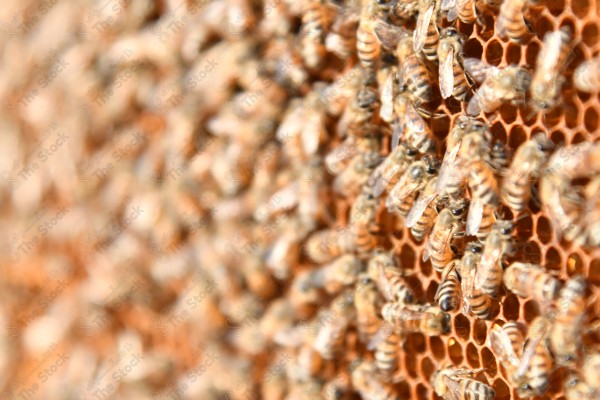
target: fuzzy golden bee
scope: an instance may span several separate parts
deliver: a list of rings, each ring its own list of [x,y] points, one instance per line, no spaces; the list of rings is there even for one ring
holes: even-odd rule
[[[442,33],[439,45],[437,48],[437,52],[439,60],[439,84],[442,97],[447,98],[451,96],[461,101],[466,101],[469,95],[469,85],[462,64],[462,59],[463,55],[462,50],[465,37],[454,28],[446,28]]]
[[[358,332],[359,338],[363,343],[367,343],[375,336],[381,325],[381,321],[378,315],[380,300],[379,292],[376,285],[375,280],[371,279],[368,274],[361,274],[358,278],[354,293],[354,302],[356,310],[357,319],[356,324]]]
[[[377,284],[380,292],[387,301],[397,301],[408,305],[414,301],[414,294],[411,288],[404,280],[402,271],[395,264],[393,257],[390,253],[376,251],[369,261],[368,266],[368,273]]]
[[[558,296],[561,286],[559,281],[544,271],[541,267],[537,265],[518,262],[513,262],[504,272],[503,280],[506,288],[519,296],[525,298],[530,297],[543,304],[549,304]]]
[[[485,320],[489,319],[493,313],[492,302],[490,297],[475,287],[475,275],[483,252],[483,248],[481,244],[476,242],[469,242],[466,247],[464,254],[458,265],[458,269],[461,280],[462,302],[463,306],[462,312],[467,316],[470,310],[477,318]]]
[[[461,301],[461,283],[455,268],[457,263],[453,261],[446,266],[443,273],[440,284],[436,292],[434,299],[438,304],[442,311],[448,312],[456,310],[459,306]]]
[[[495,398],[495,391],[488,385],[472,378],[476,374],[482,370],[455,369],[450,367],[445,368],[437,371],[432,375],[431,382],[436,394],[447,400],[459,400],[463,399],[482,400],[491,400]]]
[[[527,12],[530,1],[528,0],[505,0],[500,9],[499,15],[496,21],[496,30],[501,37],[505,37],[513,41],[522,42],[526,40],[530,35],[530,31],[525,21],[524,16]]]
[[[503,261],[505,256],[513,253],[512,236],[514,225],[512,221],[500,220],[496,222],[492,231],[488,236],[484,245],[484,249],[479,266],[478,265],[475,281],[476,288],[482,290],[482,292],[491,296],[496,296],[502,283],[503,273]]]
[[[381,311],[384,320],[393,324],[399,328],[404,333],[409,333],[413,332],[422,333],[429,336],[435,336],[448,333],[450,326],[450,319],[449,315],[442,311],[437,306],[431,305],[408,305],[397,302],[383,304]]]
[[[404,142],[401,142],[384,160],[373,172],[368,182],[373,185],[373,194],[376,196],[380,196],[384,191],[388,191],[392,189],[405,172],[407,167],[414,161],[418,153],[417,150]]]
[[[437,0],[419,0],[419,12],[415,29],[413,32],[413,49],[417,54],[422,52],[425,58],[430,61],[438,61],[437,50],[440,38],[437,24],[437,17],[440,7],[440,2]]]
[[[590,60],[586,61],[579,65],[575,71],[573,79],[577,89],[583,92],[598,92],[600,89],[600,55]]]

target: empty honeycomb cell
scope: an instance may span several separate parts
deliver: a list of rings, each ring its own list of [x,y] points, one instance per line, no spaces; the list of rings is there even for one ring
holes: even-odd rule
[[[564,120],[566,124],[569,128],[573,129],[579,126],[579,113],[577,107],[577,105],[573,103],[570,99],[565,99],[563,106],[561,108],[564,113]]]
[[[564,134],[564,133],[559,130],[555,130],[550,136],[551,141],[552,140],[555,145],[560,146],[564,145],[566,142],[566,138]]]
[[[524,241],[528,240],[532,236],[533,232],[533,222],[530,215],[525,214],[517,221],[515,229],[519,240]]]
[[[463,47],[463,52],[466,58],[467,57],[471,57],[481,59],[483,52],[483,48],[479,40],[475,38],[470,38],[470,39],[466,41]]]
[[[421,368],[420,368],[423,379],[427,382],[429,382],[431,377],[435,371],[436,369],[436,364],[428,357],[424,357],[421,361]]]
[[[488,43],[485,49],[485,60],[488,64],[492,65],[497,66],[501,63],[503,55],[504,50],[502,45],[499,41],[495,39]]]
[[[486,347],[482,348],[480,353],[481,361],[482,366],[486,368],[486,374],[491,377],[496,376],[497,372],[497,365],[496,360],[491,350]]]
[[[407,336],[403,346],[405,350],[410,352],[417,353],[421,353],[425,351],[426,347],[425,338],[423,334],[419,333],[412,333]]]
[[[562,122],[563,120],[563,115],[562,108],[560,107],[555,107],[547,112],[543,117],[543,120],[547,128],[551,128],[556,126]]]
[[[588,132],[595,132],[598,127],[599,123],[599,116],[597,110],[593,107],[588,107],[585,112],[584,117],[584,124]]]
[[[461,364],[463,361],[463,350],[460,344],[455,338],[451,337],[448,341],[448,353],[449,357],[453,363],[453,364],[457,366]]]
[[[541,263],[542,259],[542,253],[540,249],[539,244],[534,241],[530,241],[519,246],[517,254],[519,255],[521,260],[524,262],[537,264]]]
[[[596,285],[600,285],[600,259],[598,258],[594,258],[596,259],[591,260],[589,268],[588,276],[588,280],[592,283]]]
[[[413,351],[405,351],[404,354],[404,366],[409,375],[413,378],[417,378],[417,364],[416,353]]]
[[[476,347],[473,343],[468,343],[466,349],[466,358],[467,362],[471,368],[476,369],[480,367],[479,353],[477,348]]]
[[[532,67],[536,64],[537,56],[539,52],[541,47],[538,41],[531,41],[525,49],[525,53],[526,65],[530,67]]]
[[[490,130],[493,136],[493,140],[498,140],[503,143],[506,143],[507,139],[506,129],[505,128],[503,124],[499,121],[498,121],[491,125]]]
[[[485,321],[479,319],[475,319],[473,329],[473,338],[477,344],[482,345],[486,342],[487,334],[487,325]]]
[[[590,0],[575,0],[571,2],[571,9],[576,16],[580,18],[584,18],[589,12],[590,10]]]
[[[415,252],[411,246],[407,244],[404,244],[401,249],[400,256],[400,267],[403,269],[414,269],[416,264],[415,263]]]
[[[420,271],[424,276],[428,277],[431,275],[432,271],[432,266],[430,261],[429,260],[425,261],[422,260],[422,257],[419,261],[420,265]]]
[[[405,277],[405,280],[411,289],[412,289],[416,299],[423,299],[424,297],[424,288],[417,275],[410,275]]]
[[[421,383],[416,386],[415,392],[416,390],[416,396],[415,398],[419,400],[425,400],[429,399],[429,389],[423,384]]]
[[[565,0],[545,0],[540,2],[540,5],[544,5],[552,14],[552,15],[557,16],[564,12],[565,6]]]
[[[410,396],[411,389],[409,384],[404,379],[396,384],[396,389],[399,396],[399,398],[403,399],[405,398],[409,398]]]
[[[576,144],[581,143],[586,141],[586,137],[583,133],[579,132],[575,134],[571,140],[571,144]]]
[[[516,43],[511,42],[507,44],[507,48],[505,52],[505,61],[507,65],[514,64],[518,65],[520,64],[521,56],[521,51],[522,47],[521,45]]]
[[[554,247],[550,247],[546,252],[544,260],[544,264],[547,269],[558,272],[561,270],[562,264],[561,256],[558,250]]]
[[[523,311],[525,320],[529,323],[538,316],[540,315],[540,311],[538,303],[535,301],[531,300],[524,303],[523,307]]]
[[[469,24],[461,22],[463,21],[458,20],[458,22],[457,29],[463,34],[467,37],[469,37],[473,34],[474,24]]]
[[[439,118],[431,118],[431,128],[434,134],[437,138],[441,140],[445,138],[449,129],[450,125],[450,120],[448,116],[444,116]],[[460,103],[458,106],[460,107]]]
[[[514,125],[510,131],[509,137],[509,141],[508,143],[510,147],[515,149],[517,148],[523,143],[527,140],[527,134],[523,128],[522,126]]]
[[[437,360],[441,360],[445,358],[446,354],[445,349],[445,345],[441,338],[436,336],[430,336],[429,338],[428,336],[429,343],[429,347],[432,353]]]
[[[541,242],[545,244],[549,242],[552,238],[552,230],[549,219],[541,215],[536,222],[536,231],[537,237]]]
[[[426,301],[432,303],[434,302],[435,295],[437,291],[438,286],[439,286],[438,282],[433,281],[429,283],[426,294]]]
[[[598,25],[594,22],[588,22],[583,28],[581,37],[583,42],[588,46],[591,47],[596,45],[598,41]]]
[[[462,314],[457,314],[454,318],[454,330],[459,337],[464,340],[468,340],[470,333],[470,326],[469,319]]]
[[[566,263],[566,267],[568,275],[571,276],[578,275],[583,273],[584,265],[580,255],[576,252],[570,254],[567,259]]]
[[[497,379],[493,382],[492,386],[496,394],[495,400],[506,400],[510,399],[511,396],[510,389],[506,382],[502,379]]]
[[[513,123],[516,119],[517,116],[518,108],[511,104],[507,103],[503,103],[499,109],[500,115],[505,124],[509,124]]]
[[[519,299],[515,295],[511,293],[505,297],[503,301],[503,305],[502,309],[504,317],[508,320],[517,320],[519,317],[519,312],[520,304]]]

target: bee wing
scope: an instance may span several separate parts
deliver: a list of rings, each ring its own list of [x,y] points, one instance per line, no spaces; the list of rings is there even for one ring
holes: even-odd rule
[[[374,32],[378,40],[385,49],[391,50],[395,49],[400,39],[406,32],[402,28],[389,24],[382,20],[376,20],[374,28]]]
[[[461,288],[463,300],[462,306],[462,310],[463,314],[468,315],[470,310],[470,304],[468,299],[473,293],[475,277],[475,270],[471,270],[461,275]]]
[[[374,350],[379,344],[383,342],[388,338],[395,333],[395,329],[394,325],[388,322],[384,322],[376,333],[369,341],[367,345],[367,349]]]
[[[394,188],[395,189],[399,188],[399,190],[395,191],[396,196],[400,198],[404,198],[412,194],[418,190],[420,186],[420,182],[414,180],[407,182],[401,179]],[[409,172],[404,172],[407,173]]]
[[[308,155],[314,155],[318,149],[321,137],[323,136],[325,130],[323,118],[321,113],[311,113],[309,118],[305,121],[305,125],[302,132],[301,138],[304,152]]]
[[[429,194],[421,193],[421,194],[409,212],[407,216],[405,222],[405,226],[410,229],[421,217],[431,202],[437,197],[438,193],[433,193]]]
[[[452,260],[444,269],[440,280],[440,284],[439,284],[434,297],[434,301],[437,302],[439,298],[439,295],[441,291],[443,284],[449,275],[455,268],[458,261],[456,260]]]
[[[478,233],[479,229],[482,219],[484,208],[484,204],[481,198],[475,198],[471,203],[469,208],[466,225],[466,234],[470,236]]]
[[[442,0],[441,5],[441,10],[444,11],[448,11],[455,8],[456,4],[456,0]]]
[[[484,251],[481,259],[480,264],[477,269],[476,279],[475,280],[475,284],[476,288],[480,289],[484,283],[482,281],[483,277],[483,272],[489,270],[499,259],[501,255],[501,249],[498,247],[492,250],[488,251]]]
[[[460,384],[459,382],[452,379],[448,376],[443,376],[443,377],[446,387],[447,390],[444,396],[444,400],[461,400],[462,398],[461,394],[460,393]]]
[[[453,92],[454,86],[454,49],[447,52],[446,57],[443,61],[440,59],[439,70],[439,80],[441,95],[445,99],[451,96]]]
[[[426,130],[427,126],[423,118],[417,111],[413,106],[412,102],[408,102],[406,112],[406,116],[405,114],[404,119],[409,122],[407,124],[409,129],[414,132],[422,132]]]
[[[479,92],[477,91],[470,100],[467,107],[466,113],[470,116],[475,116],[480,114],[482,110],[481,111],[481,106],[479,98],[480,96]]]
[[[381,101],[380,116],[386,121],[391,121],[393,118],[394,109],[393,111],[394,89],[394,73],[390,73],[386,79],[381,92]]]
[[[494,325],[490,333],[489,339],[490,345],[495,353],[499,356],[500,360],[505,366],[509,364],[516,368],[520,367],[520,361],[518,356],[514,351],[509,335],[498,325]]]
[[[402,117],[396,117],[393,122],[392,125],[392,135],[391,150],[394,151],[400,142],[400,140],[404,131],[405,124],[404,123],[404,118]]]
[[[466,72],[478,83],[482,83],[486,79],[489,74],[493,72],[495,68],[476,58],[465,58],[463,62],[463,66]]]
[[[461,171],[456,171],[455,164],[456,157],[460,149],[462,142],[462,138],[454,147],[453,149],[449,149],[446,153],[439,171],[439,175],[435,190],[439,193],[442,192],[450,182],[452,182],[451,178],[455,173]]]
[[[435,6],[435,2],[431,2],[431,4],[428,9],[424,13],[419,11],[419,15],[417,19],[416,26],[413,36],[413,50],[418,53],[422,51],[424,46],[427,35],[428,28],[432,18]]]
[[[400,310],[399,315],[399,320],[404,320],[408,321],[415,320],[421,320],[427,316],[427,312],[419,310],[412,308],[405,308]]]

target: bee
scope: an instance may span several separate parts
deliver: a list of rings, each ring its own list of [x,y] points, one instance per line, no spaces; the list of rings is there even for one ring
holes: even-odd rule
[[[372,3],[370,3],[363,8],[362,15],[356,32],[357,42],[356,48],[359,61],[365,70],[374,71],[381,52],[381,45],[375,33],[375,27],[377,15],[377,11],[376,6]]]
[[[379,201],[367,187],[357,198],[353,204],[350,213],[350,221],[355,239],[355,249],[359,255],[364,256],[370,251],[376,247],[377,243],[377,235],[380,229],[376,221],[376,217]]]
[[[544,317],[538,317],[531,322],[525,347],[523,351],[519,368],[512,374],[512,380],[518,388],[517,391],[520,397],[529,397],[542,394],[549,388],[549,378],[552,368],[553,360],[547,345],[547,339],[551,324],[549,320]]]
[[[347,371],[342,371],[337,374],[333,379],[329,381],[324,385],[322,393],[324,400],[339,400],[343,399],[345,394],[351,392],[351,384],[350,377]]]
[[[440,1],[434,0],[419,0],[419,14],[416,23],[416,27],[413,33],[413,49],[415,53],[423,52],[426,59],[430,61],[438,61],[437,50],[440,39],[436,21],[439,10]]]
[[[580,378],[573,374],[565,380],[564,391],[567,400],[592,400],[596,398],[598,393],[591,388],[586,382],[580,379]]]
[[[521,357],[525,340],[522,332],[516,321],[508,321],[501,327],[495,323],[489,335],[489,344],[491,348],[497,356],[504,367],[512,384],[517,385],[513,380],[513,374],[521,365]]]
[[[521,297],[530,297],[544,304],[547,304],[552,301],[558,296],[560,289],[560,282],[556,279],[545,272],[541,267],[537,265],[518,262],[513,262],[504,272],[503,281],[508,290]]]
[[[411,164],[390,192],[386,201],[386,206],[389,212],[394,212],[402,216],[406,216],[412,207],[419,191],[422,189],[437,171],[437,165],[433,156],[431,157],[425,157],[421,160],[416,161]]]
[[[459,274],[461,278],[461,289],[463,296],[462,302],[463,306],[463,314],[468,315],[470,310],[474,315],[480,319],[486,320],[490,318],[493,311],[491,298],[480,290],[475,287],[475,275],[480,262],[483,249],[482,244],[475,242],[471,242],[466,245],[465,252],[458,266]]]
[[[377,315],[379,308],[379,295],[375,281],[366,274],[361,274],[358,278],[354,293],[354,301],[357,319],[356,324],[360,341],[366,344],[375,336],[381,325],[381,321]]]
[[[443,30],[437,52],[439,60],[439,84],[442,97],[445,98],[452,96],[458,100],[465,101],[469,95],[469,85],[462,64],[462,52],[465,36],[459,32],[454,28],[449,27]]]
[[[401,340],[401,336],[396,327],[389,323],[384,323],[375,336],[369,343],[367,348],[374,351],[375,363],[379,371],[383,373],[386,378],[391,378],[398,369],[399,365],[398,352],[398,347]]]
[[[323,288],[329,293],[336,293],[344,287],[353,284],[356,280],[359,274],[361,267],[360,261],[354,254],[344,254],[330,263],[313,271],[312,281],[314,282],[316,287]]]
[[[359,149],[357,143],[356,143],[358,139],[351,136],[348,136],[344,141],[325,156],[324,162],[329,172],[333,175],[339,175],[348,165],[351,159],[359,153]]]
[[[339,135],[347,134],[356,137],[364,137],[372,134],[373,127],[371,125],[372,119],[378,106],[377,93],[370,87],[365,86],[357,92],[355,97],[350,103],[338,123],[337,130]]]
[[[422,116],[414,106],[410,96],[404,88],[396,97],[394,101],[394,111],[397,116],[392,125],[392,146],[396,145],[401,137],[410,145],[422,153],[436,152],[436,141],[430,128],[425,122]]]
[[[488,236],[484,245],[484,249],[479,266],[478,265],[475,280],[475,287],[484,293],[494,297],[497,295],[498,289],[502,282],[503,269],[502,264],[504,256],[513,252],[511,236],[514,228],[513,222],[506,220],[500,220],[495,223],[492,231]]]
[[[368,181],[373,185],[373,193],[375,196],[379,196],[385,191],[391,190],[401,177],[407,168],[415,159],[418,153],[416,149],[404,142],[401,142],[384,160],[373,172]]]
[[[432,374],[431,383],[437,395],[442,397],[447,400],[471,399],[476,400],[491,400],[495,398],[495,392],[491,387],[486,384],[471,378],[482,370],[455,369],[451,367],[447,367]]]
[[[379,161],[379,154],[375,152],[366,152],[355,155],[344,171],[335,178],[333,182],[333,191],[345,197],[352,197],[356,196],[360,193],[362,185],[366,183],[369,177]]]
[[[529,37],[530,31],[525,21],[524,16],[527,12],[529,0],[505,0],[500,8],[499,14],[496,23],[496,32],[503,38],[507,38],[513,41],[519,42],[523,42]]]
[[[381,85],[380,98],[381,105],[380,112],[380,116],[382,120],[390,124],[394,121],[394,100],[398,94],[399,90],[399,72],[397,66],[390,66],[381,70],[381,75],[385,77]]]
[[[395,18],[402,21],[411,19],[419,10],[419,0],[405,0],[401,1],[392,1],[389,7],[389,14],[392,19]]]
[[[429,233],[435,222],[435,219],[437,215],[437,203],[442,201],[436,189],[438,177],[433,177],[427,184],[424,189],[419,195],[414,205],[406,217],[405,226],[410,229],[413,236],[417,241],[422,241]]]
[[[341,59],[345,60],[351,57],[356,46],[356,34],[360,18],[360,14],[352,9],[344,9],[342,10],[337,10],[338,12],[330,31],[327,35],[325,41],[325,46],[327,50],[333,53]]]
[[[447,312],[454,311],[459,307],[461,299],[461,283],[458,275],[455,269],[457,262],[454,260],[447,265],[441,278],[441,282],[436,292],[434,300],[437,302],[441,310]]]
[[[348,289],[334,298],[331,305],[328,309],[322,311],[318,316],[319,326],[318,332],[312,344],[313,347],[324,359],[329,360],[333,359],[336,353],[343,349],[344,335],[347,328],[353,318],[354,308],[354,292],[350,289]]]
[[[302,15],[301,40],[301,44],[300,49],[302,57],[309,68],[318,68],[321,64],[326,54],[326,49],[324,45],[325,37],[332,18],[332,10],[323,2],[317,0],[307,2]]]
[[[585,294],[587,286],[585,278],[581,276],[577,276],[567,281],[561,291],[557,300],[557,311],[550,334],[550,340],[551,348],[556,360],[559,364],[566,365],[572,364],[576,357],[582,343],[581,334],[585,318],[586,300]]]
[[[342,229],[327,229],[315,232],[307,239],[304,250],[310,259],[314,262],[320,264],[331,261],[336,258],[345,253],[349,253],[355,250],[355,238],[351,228],[344,228]]]
[[[596,92],[600,90],[600,55],[590,60],[586,61],[579,65],[575,71],[573,79],[575,86],[579,91],[586,92]]]
[[[583,366],[583,376],[585,380],[589,387],[595,391],[600,392],[600,383],[598,380],[598,376],[600,376],[600,354],[594,353],[586,356]]]
[[[535,71],[532,78],[530,87],[532,100],[537,107],[542,110],[548,110],[556,105],[564,79],[561,74],[566,65],[569,54],[572,49],[569,45],[571,41],[571,28],[564,26],[559,30],[547,33],[544,38],[543,44],[537,58]]]
[[[441,310],[436,306],[427,304],[425,305],[408,305],[397,302],[389,302],[384,304],[381,311],[384,321],[391,323],[400,329],[402,333],[421,333],[428,336],[438,336],[449,332],[450,316]]]
[[[453,243],[454,239],[464,236],[464,223],[462,219],[466,210],[468,204],[468,200],[464,199],[451,202],[448,207],[442,210],[439,214],[429,236],[423,255],[423,261],[427,261],[431,257],[431,264],[437,271],[442,272],[444,268],[452,259],[455,253],[455,249],[453,249]]]
[[[478,234],[483,218],[484,213],[487,209],[486,221],[489,225],[490,215],[498,204],[499,198],[499,194],[498,183],[492,168],[483,159],[473,159],[470,165],[471,169],[469,172],[467,184],[471,193],[471,205],[467,219],[466,230],[467,235],[474,235]]]
[[[569,180],[562,174],[553,175],[547,172],[558,165],[553,163],[557,153],[561,154],[559,149],[551,159],[545,173],[540,182],[540,196],[545,209],[546,209],[552,220],[556,235],[560,240],[561,234],[568,240],[580,240],[583,235],[583,229],[579,222],[583,205],[582,199],[575,193],[564,193],[564,187],[567,187]]]
[[[400,65],[399,82],[400,86],[406,85],[407,89],[414,97],[416,103],[419,104],[428,102],[432,99],[431,80],[428,70],[422,59],[417,55],[413,49],[413,40],[409,33],[403,29],[389,24],[383,21],[377,21],[374,28],[375,33],[377,38],[386,49],[395,50]]]
[[[402,277],[402,271],[396,267],[393,257],[390,253],[382,252],[376,252],[369,261],[368,266],[368,272],[370,277],[375,281],[380,292],[387,301],[396,301],[405,304],[411,304],[414,300],[414,293]]]
[[[530,84],[531,77],[528,71],[515,65],[510,65],[503,68],[488,65],[478,59],[472,58],[467,58],[464,62],[465,69],[476,82],[482,83],[469,102],[467,109],[467,115],[473,116],[482,113],[491,113],[498,109],[504,102],[510,102],[514,104],[520,103],[524,100],[526,92]]]
[[[394,385],[390,383],[382,382],[377,376],[377,367],[372,361],[362,361],[352,372],[352,383],[354,388],[358,391],[362,398],[368,399],[387,400],[400,400],[401,398],[396,392]]]

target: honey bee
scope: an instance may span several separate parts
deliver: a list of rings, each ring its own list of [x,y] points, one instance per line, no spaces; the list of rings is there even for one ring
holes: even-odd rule
[[[327,50],[333,53],[341,59],[345,60],[352,56],[352,53],[356,47],[356,34],[359,22],[360,14],[351,8],[347,9],[338,10],[336,18],[332,25],[331,30],[327,35],[325,41],[325,46]]]
[[[573,374],[565,380],[564,390],[565,394],[567,400],[592,400],[596,398],[598,393],[591,388],[586,382],[580,379],[580,378]]]
[[[392,137],[392,148],[396,145],[401,137],[410,145],[422,153],[436,152],[436,141],[430,128],[425,122],[422,116],[417,110],[413,104],[411,96],[407,94],[404,88],[396,97],[394,101],[394,111],[397,116],[392,125],[393,134]]]
[[[556,105],[564,79],[561,73],[565,67],[571,48],[568,46],[571,41],[571,28],[564,26],[560,30],[548,33],[545,35],[543,44],[537,58],[535,71],[532,78],[530,87],[532,100],[537,107],[542,110],[550,109]]]
[[[439,10],[440,3],[436,0],[419,0],[419,14],[416,23],[416,27],[413,33],[413,49],[415,53],[419,53],[422,51],[426,59],[433,61],[437,61],[437,51],[439,40],[439,33],[436,21]]]
[[[343,399],[345,394],[351,392],[351,384],[350,377],[347,371],[343,371],[338,373],[335,377],[324,385],[322,393],[324,400],[339,400]]]
[[[376,236],[380,229],[376,221],[376,217],[379,201],[370,191],[368,186],[357,198],[353,204],[350,213],[350,221],[355,240],[355,249],[362,257],[376,247],[377,243],[377,238]]]
[[[492,231],[488,236],[484,245],[484,250],[477,271],[475,278],[475,287],[484,293],[489,295],[495,297],[502,282],[503,269],[502,264],[504,256],[512,253],[512,243],[511,236],[513,231],[514,225],[512,221],[500,220],[495,223]]]
[[[406,85],[408,89],[414,98],[417,104],[429,102],[432,98],[431,81],[428,70],[422,59],[417,55],[413,49],[413,40],[409,33],[403,29],[389,24],[380,20],[375,25],[374,30],[377,38],[386,49],[395,50],[400,65],[399,82],[400,87]]]
[[[541,267],[537,265],[518,262],[513,262],[504,272],[503,281],[508,290],[521,297],[530,297],[544,304],[547,304],[552,301],[558,296],[560,289],[560,282],[556,279],[545,272]]]
[[[437,52],[439,59],[439,84],[442,97],[447,98],[451,96],[461,101],[466,101],[469,94],[469,85],[462,64],[462,52],[465,36],[452,27],[443,30]]]
[[[431,257],[431,264],[437,271],[442,272],[444,268],[452,259],[455,253],[455,249],[453,249],[453,243],[454,239],[464,236],[464,223],[462,219],[466,210],[469,201],[465,199],[451,202],[448,207],[442,210],[439,214],[429,236],[423,255],[423,261],[427,261]]]
[[[402,333],[421,333],[428,336],[438,336],[449,332],[450,317],[436,306],[427,304],[423,305],[408,305],[397,302],[393,302],[384,304],[381,311],[384,321],[391,323],[400,329]]]
[[[521,365],[521,357],[525,340],[522,332],[518,325],[515,321],[508,321],[501,327],[495,323],[489,335],[489,345],[499,359],[507,372],[512,384],[517,385],[513,380],[513,374]]]
[[[524,16],[527,12],[529,0],[505,0],[500,8],[499,15],[496,22],[496,32],[503,38],[507,38],[513,41],[519,42],[523,42],[529,37],[530,31],[525,21]]]
[[[488,65],[478,59],[472,58],[467,58],[464,62],[465,69],[474,80],[482,84],[476,92],[469,102],[467,109],[467,115],[473,116],[482,113],[491,113],[498,109],[504,102],[510,102],[513,104],[521,103],[525,97],[526,92],[530,84],[531,78],[529,72],[524,69],[514,65],[510,65],[503,68]]]
[[[408,20],[412,18],[419,10],[419,0],[404,0],[402,1],[392,0],[389,6],[389,11],[388,13],[391,19]]]
[[[323,2],[316,0],[307,2],[302,15],[301,42],[300,50],[305,63],[310,69],[318,68],[321,64],[326,54],[326,49],[324,45],[325,37],[332,18],[332,10]]]
[[[583,92],[596,92],[600,90],[600,55],[591,60],[585,61],[575,69],[573,80],[577,89]]]
[[[343,254],[352,252],[355,247],[355,241],[353,233],[349,227],[342,229],[327,229],[315,232],[307,240],[304,249],[309,258],[313,261],[319,264],[329,262]]]
[[[469,242],[466,247],[464,254],[458,266],[461,279],[461,288],[463,296],[462,305],[463,303],[463,314],[468,315],[470,310],[474,315],[480,319],[486,320],[490,318],[493,311],[491,298],[480,290],[475,288],[475,275],[480,262],[483,249],[481,244],[476,242]]]
[[[411,229],[411,233],[417,241],[422,241],[429,233],[435,222],[435,218],[437,215],[437,203],[440,202],[440,198],[436,189],[438,177],[433,177],[427,184],[416,200],[414,205],[406,217],[405,226]]]
[[[325,156],[324,162],[329,172],[333,175],[337,175],[343,171],[348,165],[351,159],[359,153],[357,142],[356,144],[357,138],[348,136],[344,141]]]
[[[590,388],[597,392],[600,391],[600,382],[598,381],[598,377],[600,373],[600,354],[594,353],[586,356],[583,366],[583,376],[586,382]]]
[[[545,207],[552,220],[554,229],[559,240],[562,234],[568,240],[580,240],[583,234],[583,229],[580,224],[581,210],[583,206],[582,199],[575,193],[564,193],[564,188],[569,181],[564,175],[560,174],[554,175],[546,173],[542,178],[540,182],[540,196]],[[555,168],[552,162],[556,155],[556,152],[546,169]]]
[[[393,257],[390,253],[382,252],[376,252],[369,261],[368,266],[368,272],[370,277],[375,281],[380,292],[387,301],[396,301],[405,304],[411,304],[414,300],[414,294],[412,290],[404,280],[402,272],[395,264]]]
[[[585,294],[587,285],[584,277],[578,276],[567,281],[561,291],[557,300],[557,311],[550,334],[550,340],[551,348],[556,360],[559,364],[566,365],[572,364],[576,358],[582,342],[581,333],[585,317],[586,301]]]
[[[474,159],[471,163],[471,169],[468,176],[467,184],[471,193],[471,205],[467,219],[466,229],[467,235],[474,235],[479,232],[485,209],[489,209],[486,218],[489,222],[489,215],[494,208],[498,205],[499,197],[498,183],[492,168],[482,159]]]
[[[434,299],[438,304],[441,310],[447,312],[456,310],[459,306],[461,299],[461,283],[455,269],[457,262],[453,259],[446,267],[441,278],[441,282],[436,292]]]
[[[399,88],[398,66],[390,66],[383,69],[382,74],[386,76],[381,86],[380,101],[381,101],[380,116],[382,120],[390,124],[394,121],[394,100],[398,94]]]
[[[391,190],[401,177],[407,168],[415,159],[418,153],[416,149],[404,142],[401,142],[384,160],[374,171],[368,181],[373,185],[373,193],[375,196],[379,196],[385,191]]]
[[[383,373],[386,378],[391,378],[398,369],[399,365],[398,352],[398,347],[401,340],[401,336],[397,328],[387,322],[380,328],[375,337],[369,342],[368,349],[370,350],[374,350],[375,363],[379,371]]]
[[[363,9],[362,15],[358,27],[357,34],[357,43],[356,48],[359,61],[365,70],[369,70],[374,71],[376,64],[378,61],[381,50],[381,45],[377,38],[375,31],[375,27],[377,15],[377,10],[375,4],[369,2]]]
[[[335,354],[342,350],[344,339],[344,334],[353,317],[354,309],[354,294],[352,290],[348,289],[334,298],[329,308],[321,312],[318,317],[319,325],[318,332],[312,344],[313,347],[324,359],[329,360],[334,358]]]
[[[373,128],[371,124],[372,119],[378,106],[377,94],[372,88],[365,86],[357,92],[355,97],[350,103],[338,123],[337,131],[340,136],[347,134],[356,137],[364,137],[372,134]]]
[[[388,197],[386,200],[386,206],[389,212],[394,212],[402,216],[406,216],[413,205],[418,193],[427,183],[437,171],[437,166],[433,157],[429,158],[426,157],[423,159],[412,163],[389,193]]]
[[[320,268],[313,270],[312,279],[316,287],[323,287],[329,293],[336,293],[344,287],[353,284],[357,278],[361,268],[360,260],[354,254],[344,254],[330,263]]]
[[[462,399],[485,400],[491,400],[495,398],[495,392],[491,387],[486,384],[471,378],[482,370],[456,369],[449,367],[443,369],[436,371],[432,376],[431,383],[437,395],[442,397],[446,400],[458,400]]]
[[[542,394],[549,388],[549,378],[552,368],[553,360],[547,345],[547,339],[551,324],[549,320],[544,317],[538,317],[531,322],[525,347],[523,351],[519,368],[512,374],[512,380],[518,388],[517,391],[520,397],[528,397]]]
[[[383,382],[377,378],[377,367],[372,361],[362,361],[352,372],[352,383],[354,388],[358,391],[362,398],[384,400],[401,400],[400,396],[396,392],[394,386],[390,383]]]
[[[357,319],[356,324],[360,341],[366,344],[375,336],[381,325],[381,321],[377,316],[379,308],[379,295],[375,281],[366,274],[361,274],[358,278],[354,293],[354,301]]]
[[[345,197],[353,197],[359,194],[362,186],[366,183],[379,160],[379,154],[375,152],[368,152],[364,153],[360,153],[353,157],[346,169],[333,180],[333,190],[337,193]]]

